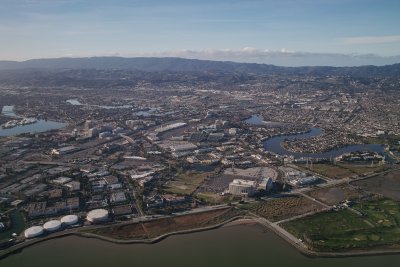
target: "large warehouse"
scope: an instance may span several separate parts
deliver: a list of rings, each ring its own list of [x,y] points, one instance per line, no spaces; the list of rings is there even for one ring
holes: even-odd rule
[[[254,194],[255,192],[255,187],[256,185],[254,181],[245,180],[241,179],[234,179],[229,185],[229,193],[231,193],[233,195],[241,195],[250,196]]]

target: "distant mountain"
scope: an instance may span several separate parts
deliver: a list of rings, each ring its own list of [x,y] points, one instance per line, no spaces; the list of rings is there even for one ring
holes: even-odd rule
[[[134,58],[112,57],[93,57],[89,58],[66,58],[44,59],[34,59],[21,62],[11,61],[0,61],[0,70],[11,70],[34,69],[48,70],[69,69],[123,70],[141,71],[148,72],[161,72],[165,71],[174,72],[216,72],[268,74],[292,74],[305,75],[309,74],[318,75],[336,75],[371,76],[400,76],[400,64],[381,66],[340,67],[329,67],[325,66],[317,67],[281,67],[267,64],[245,63],[240,63],[225,61],[217,61],[179,58],[173,57],[138,57]]]

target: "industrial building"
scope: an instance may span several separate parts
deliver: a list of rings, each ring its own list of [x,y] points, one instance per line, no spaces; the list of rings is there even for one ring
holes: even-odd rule
[[[263,178],[261,182],[258,186],[259,191],[260,190],[264,190],[268,192],[268,191],[272,190],[273,186],[273,182],[272,178]]]
[[[250,196],[254,194],[255,193],[255,189],[256,183],[253,181],[246,180],[240,179],[234,179],[229,185],[229,193],[231,193],[233,195],[241,195]]]
[[[80,149],[79,147],[73,146],[66,146],[68,147],[64,147],[57,149],[53,149],[51,152],[52,155],[63,155],[79,151]]]
[[[163,133],[171,130],[180,128],[187,125],[187,123],[182,122],[179,122],[175,123],[164,125],[154,130],[154,132],[159,133]]]

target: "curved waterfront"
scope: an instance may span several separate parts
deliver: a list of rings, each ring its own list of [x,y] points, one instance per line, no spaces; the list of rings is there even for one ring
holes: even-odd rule
[[[293,247],[273,233],[259,226],[238,226],[224,227],[214,230],[183,235],[171,236],[161,242],[149,245],[145,244],[133,244],[125,245],[115,244],[95,239],[83,238],[72,236],[50,240],[25,249],[0,261],[0,265],[5,267],[10,266],[40,266],[44,267],[51,266],[99,266],[188,266],[264,266],[272,264],[278,266],[298,266],[317,267],[321,266],[332,267],[337,265],[360,267],[369,267],[382,265],[387,266],[394,266],[400,259],[400,255],[371,256],[365,257],[335,258],[310,258],[301,254]]]
[[[21,134],[26,133],[35,133],[58,129],[62,128],[66,126],[66,124],[64,123],[53,121],[39,119],[35,123],[24,125],[17,126],[12,128],[5,129],[2,127],[0,127],[0,136],[12,136]],[[13,110],[14,106],[4,106],[2,110],[2,114],[11,118],[23,118],[23,117],[16,115]]]
[[[384,153],[384,146],[379,144],[363,144],[351,145],[331,150],[326,152],[316,153],[303,153],[290,151],[282,147],[282,142],[286,139],[294,138],[299,139],[306,139],[314,137],[322,134],[323,130],[319,128],[311,128],[310,132],[299,134],[293,134],[283,135],[277,136],[270,138],[264,142],[264,148],[268,151],[272,152],[279,155],[283,155],[292,156],[295,158],[327,158],[327,159],[336,157],[346,153],[358,151],[369,151],[373,152]]]
[[[327,159],[336,157],[346,153],[358,151],[368,151],[382,153],[384,154],[384,146],[379,144],[362,144],[350,145],[343,147],[324,152],[318,153],[303,153],[290,151],[282,147],[282,143],[287,139],[293,138],[300,139],[306,139],[318,136],[323,133],[323,129],[312,127],[309,132],[304,133],[294,134],[290,134],[275,136],[270,138],[263,143],[266,151],[272,152],[279,155],[293,156],[295,158],[325,158]],[[272,127],[281,126],[288,123],[281,123],[277,122],[265,121],[261,115],[253,115],[245,121],[247,123],[251,125],[260,126],[268,126]]]

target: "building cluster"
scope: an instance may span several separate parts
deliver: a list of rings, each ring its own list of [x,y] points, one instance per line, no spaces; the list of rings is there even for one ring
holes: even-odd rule
[[[25,233],[29,237],[65,228],[64,216],[77,215],[80,221],[92,222],[117,221],[140,216],[172,213],[214,203],[206,198],[224,203],[242,197],[267,196],[287,185],[291,187],[305,187],[321,182],[320,177],[310,172],[300,171],[285,164],[297,161],[307,161],[271,151],[264,142],[275,136],[307,132],[314,127],[323,129],[323,135],[305,140],[287,139],[282,146],[290,151],[314,153],[346,145],[366,142],[366,138],[377,138],[400,135],[399,93],[384,89],[394,82],[383,79],[370,80],[368,85],[348,77],[272,76],[255,75],[246,82],[240,82],[241,77],[219,77],[218,82],[203,81],[188,74],[172,75],[177,81],[169,78],[151,82],[140,82],[108,88],[69,86],[21,91],[19,87],[7,87],[0,98],[0,106],[15,105],[15,112],[24,116],[66,122],[63,128],[48,131],[44,129],[33,133],[26,132],[18,136],[0,136],[0,204],[9,209],[16,209],[30,225],[38,226]],[[371,154],[361,152],[345,155],[335,159],[350,162],[371,161],[375,164],[386,157],[381,153]],[[387,150],[396,153],[400,144],[389,144]],[[68,101],[72,97],[79,102]]]

